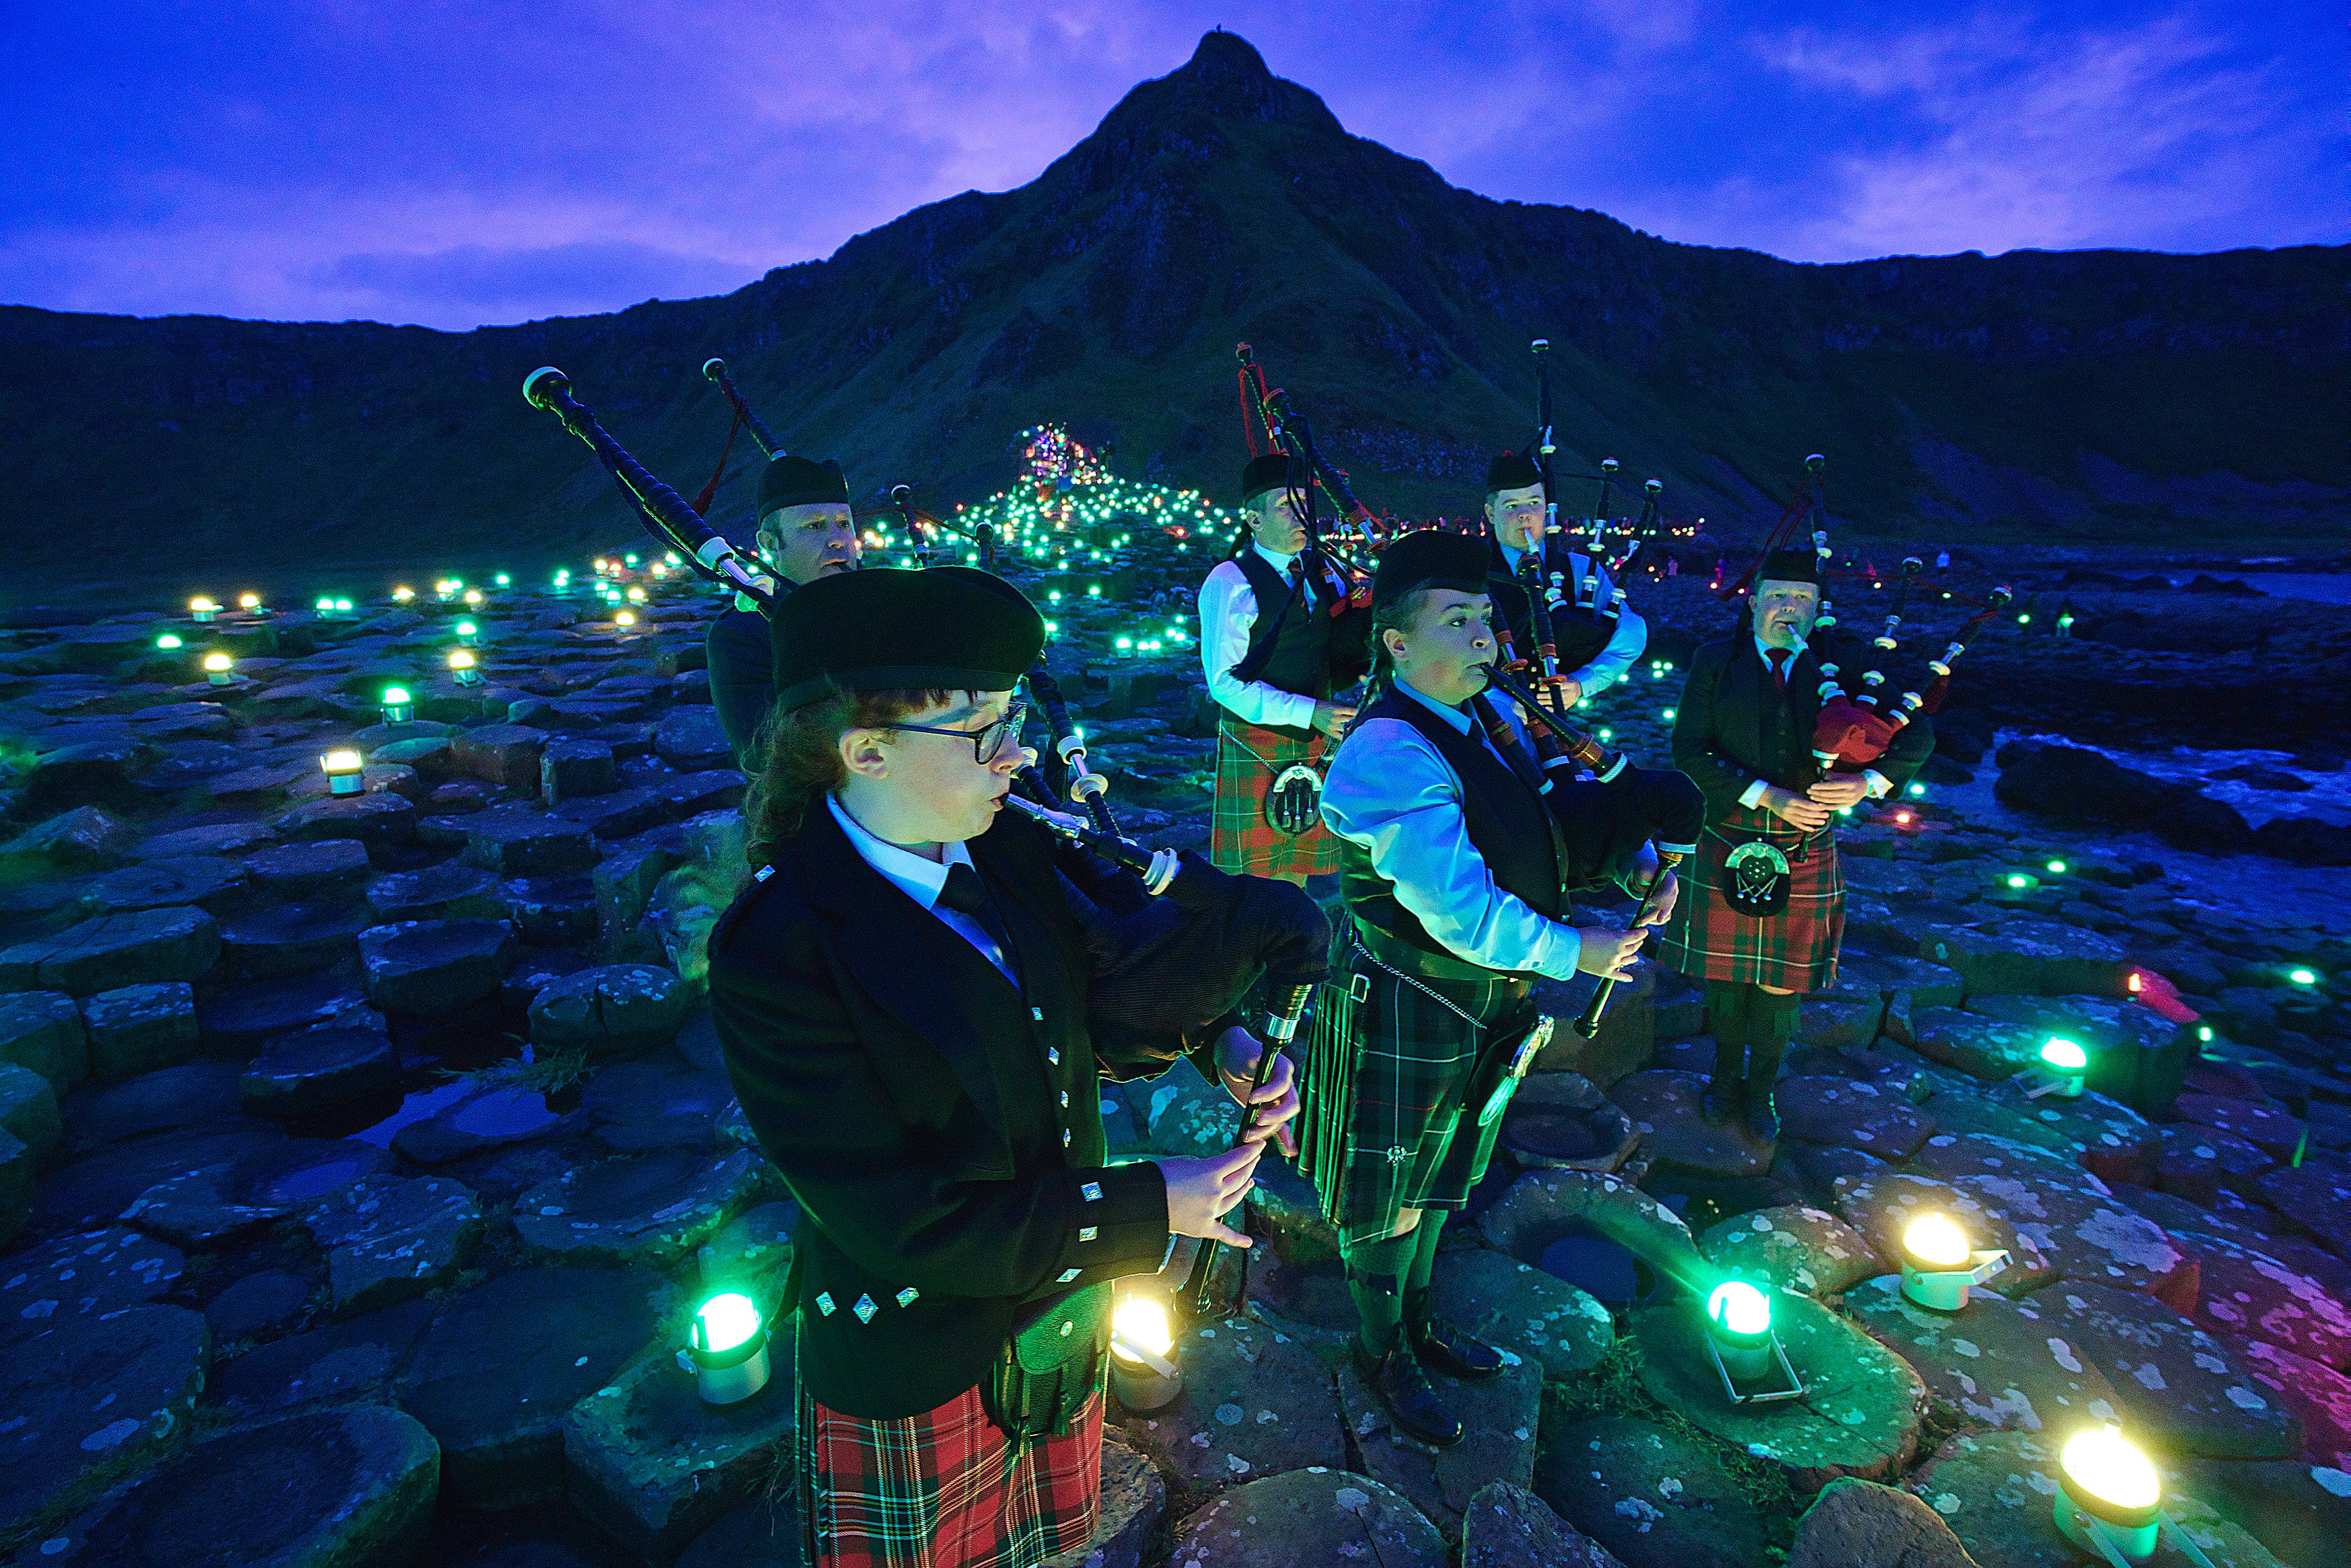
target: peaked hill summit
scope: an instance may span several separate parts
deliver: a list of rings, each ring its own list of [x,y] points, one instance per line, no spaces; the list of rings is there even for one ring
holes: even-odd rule
[[[709,474],[727,413],[696,367],[716,353],[791,449],[840,456],[861,494],[908,480],[928,506],[976,497],[1008,480],[1014,433],[1048,419],[1117,446],[1116,467],[1231,496],[1241,458],[1232,348],[1249,340],[1371,504],[1415,516],[1474,507],[1487,455],[1526,442],[1535,403],[1531,338],[1552,340],[1562,468],[1619,457],[1629,478],[1663,477],[1669,517],[1731,523],[1773,513],[1809,450],[1830,455],[1832,510],[1859,530],[1910,538],[2171,541],[2338,539],[2351,483],[2344,299],[2351,247],[2182,256],[2116,251],[1894,258],[1828,267],[1664,241],[1589,210],[1488,200],[1343,127],[1313,92],[1275,76],[1244,39],[1213,31],[1181,69],[1135,87],[1087,138],[1020,189],[939,201],[728,295],[456,334],[418,328],[75,315],[0,307],[0,429],[14,461],[6,530],[20,585],[112,570],[171,574],[226,562],[243,569],[568,556],[631,530],[628,513],[587,454],[517,394],[528,370],[558,363],[625,445],[688,494]],[[737,530],[753,497],[744,439],[712,517]],[[120,541],[110,561],[93,563],[91,540]]]

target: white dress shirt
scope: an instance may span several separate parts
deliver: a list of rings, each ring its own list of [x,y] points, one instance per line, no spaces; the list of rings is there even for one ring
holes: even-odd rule
[[[941,904],[939,898],[951,866],[973,864],[966,844],[961,841],[944,843],[942,861],[935,862],[874,836],[847,812],[835,796],[828,794],[826,803],[862,860],[969,943],[1018,988],[1019,983],[1008,967],[1007,957],[998,942],[974,916]]]
[[[1362,722],[1332,757],[1322,800],[1322,818],[1333,833],[1368,850],[1375,873],[1395,884],[1395,897],[1440,946],[1468,962],[1503,972],[1532,972],[1563,979],[1575,973],[1581,941],[1574,928],[1542,915],[1516,895],[1500,888],[1467,832],[1463,806],[1464,786],[1458,773],[1420,730],[1404,719],[1373,718]],[[1467,712],[1436,702],[1398,678],[1395,692],[1424,706],[1465,736],[1473,736],[1500,760],[1500,754]],[[1523,727],[1506,704],[1497,707],[1525,744]]]
[[[1252,725],[1311,728],[1317,699],[1310,695],[1286,691],[1262,681],[1242,682],[1232,672],[1248,653],[1251,632],[1261,608],[1238,562],[1228,559],[1213,568],[1197,595],[1200,652],[1210,695],[1223,708]],[[1270,550],[1252,541],[1250,548],[1286,581],[1296,555]],[[1315,586],[1310,574],[1294,615],[1313,605]],[[1266,612],[1279,613],[1279,604]]]

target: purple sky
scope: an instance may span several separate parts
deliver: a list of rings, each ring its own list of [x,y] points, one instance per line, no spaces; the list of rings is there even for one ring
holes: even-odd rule
[[[1088,132],[1134,81],[1178,68],[1208,26],[1239,31],[1279,73],[1320,92],[1348,129],[1427,162],[1453,183],[1496,197],[1593,207],[1672,240],[1753,247],[1800,260],[2106,246],[2190,251],[2345,240],[2339,6],[2305,0],[2169,5],[2095,0],[2042,6],[1608,0],[1247,7],[1160,0],[758,5],[730,0],[555,0],[551,5],[272,0],[213,5],[18,0],[0,10],[0,301],[63,309],[408,322],[458,329],[725,291],[956,191],[1018,186]]]

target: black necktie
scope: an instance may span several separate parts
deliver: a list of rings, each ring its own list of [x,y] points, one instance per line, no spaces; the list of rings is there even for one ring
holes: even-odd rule
[[[1008,936],[992,904],[981,877],[969,862],[959,862],[950,867],[939,895],[939,902],[956,911],[970,916],[995,940],[1008,965],[1012,959]]]

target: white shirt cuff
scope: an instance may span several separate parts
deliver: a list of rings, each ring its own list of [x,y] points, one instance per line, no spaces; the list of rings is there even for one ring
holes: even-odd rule
[[[1759,779],[1752,782],[1740,797],[1740,805],[1750,810],[1759,809],[1770,786],[1766,780]]]
[[[1891,793],[1893,786],[1888,779],[1873,769],[1864,769],[1863,776],[1867,782],[1869,798],[1880,799]]]

